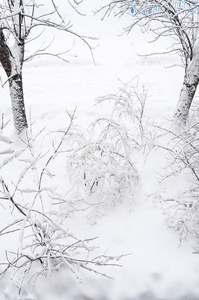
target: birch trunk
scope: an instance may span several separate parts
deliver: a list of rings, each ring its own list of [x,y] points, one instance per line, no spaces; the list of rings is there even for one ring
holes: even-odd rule
[[[5,37],[2,30],[0,30],[0,61],[8,77],[10,93],[11,100],[12,106],[13,118],[15,127],[19,135],[25,128],[29,127],[28,126],[25,111],[24,97],[23,88],[22,73],[22,69],[24,57],[24,40],[17,41],[14,46],[12,52],[6,42]]]
[[[176,113],[175,111],[174,117],[178,123],[179,123],[183,126],[185,126],[187,122],[188,117],[190,108],[199,82],[199,41],[197,41],[195,46],[193,50],[193,58],[188,64],[185,70],[185,72],[183,84],[180,94],[179,100],[177,104]]]
[[[16,129],[19,134],[26,128],[28,127],[27,122],[25,110],[24,100],[23,85],[22,77],[22,73],[12,76],[9,80],[9,84],[10,94],[12,106],[12,111],[13,115],[14,125]]]
[[[9,79],[10,96],[11,98],[12,108],[14,123],[16,129],[18,133],[21,133],[24,129],[28,127],[25,110],[24,98],[23,85],[22,74],[22,70],[24,59],[24,40],[22,39],[20,40],[15,42],[15,44],[12,50],[12,57],[13,57],[11,66],[12,70],[11,71],[11,75]]]

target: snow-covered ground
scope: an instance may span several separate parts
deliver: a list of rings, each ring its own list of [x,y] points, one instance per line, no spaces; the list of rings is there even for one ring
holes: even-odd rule
[[[72,218],[68,218],[67,223],[69,230],[82,239],[86,238],[99,237],[91,243],[99,247],[98,252],[113,256],[125,255],[117,262],[120,266],[107,267],[102,270],[113,280],[87,271],[80,271],[78,280],[72,272],[64,268],[46,277],[38,277],[32,292],[26,287],[20,292],[15,285],[17,280],[12,278],[12,273],[8,273],[0,278],[0,299],[5,300],[19,299],[54,300],[81,300],[85,299],[96,300],[194,300],[199,299],[199,255],[195,254],[190,241],[181,241],[177,232],[170,228],[167,221],[168,215],[161,208],[157,195],[161,190],[173,196],[179,192],[183,184],[180,180],[167,185],[159,181],[159,174],[163,172],[166,163],[165,152],[161,150],[157,151],[151,151],[145,160],[143,153],[136,153],[133,160],[140,176],[141,184],[136,191],[130,207],[123,198],[123,203],[103,209],[99,218],[86,218],[86,214],[81,212],[75,212]],[[86,46],[77,41],[67,56],[68,64],[50,57],[35,58],[24,66],[24,85],[27,116],[31,119],[33,135],[45,128],[44,132],[61,130],[66,127],[68,121],[66,111],[72,112],[77,106],[75,123],[84,130],[98,118],[104,117],[109,118],[111,111],[111,106],[105,105],[95,105],[97,97],[116,92],[125,83],[137,78],[148,87],[148,94],[145,112],[149,118],[156,120],[160,124],[167,124],[172,118],[178,98],[183,76],[183,69],[177,66],[170,67],[178,64],[178,57],[158,55],[145,58],[138,55],[165,49],[166,44],[147,44],[149,34],[142,35],[139,29],[133,31],[128,35],[119,35],[128,20],[123,20],[111,17],[102,22],[98,16],[95,18],[90,14],[74,25],[88,35],[99,36],[99,40],[90,42],[96,47],[93,51],[96,64],[94,64]],[[1,133],[12,141],[9,145],[0,139],[0,152],[7,152],[0,155],[0,165],[17,150],[23,149],[24,145],[14,134],[12,120]],[[12,161],[0,169],[0,174],[10,187],[22,171],[20,162]],[[11,119],[8,86],[1,90],[0,112],[4,114],[5,121]],[[18,243],[19,237],[17,233],[12,238],[1,236],[1,252],[0,265],[4,259],[4,250],[13,251]],[[41,138],[35,145],[37,152],[46,153],[50,145],[50,138]],[[10,217],[5,212],[3,202],[0,211],[2,215],[0,229],[5,227]],[[63,156],[60,165],[55,165],[54,173],[59,172],[61,167],[65,167],[67,156]],[[67,178],[60,177],[60,186],[67,184]],[[28,189],[31,183],[24,179],[23,188]],[[62,47],[62,37],[58,35],[56,43]],[[161,142],[166,147],[168,140],[163,138]],[[4,81],[6,75],[0,70]]]

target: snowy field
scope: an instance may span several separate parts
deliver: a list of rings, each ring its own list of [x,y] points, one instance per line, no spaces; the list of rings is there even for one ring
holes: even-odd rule
[[[90,260],[93,255],[101,255],[104,260],[106,256],[117,257],[105,266],[93,266],[97,271],[79,269],[74,270],[69,265],[61,266],[59,270],[50,270],[49,261],[47,271],[39,274],[41,267],[39,262],[32,262],[30,273],[23,266],[23,257],[16,268],[12,263],[15,252],[19,253],[27,247],[29,241],[26,224],[28,215],[24,218],[12,203],[2,199],[0,205],[1,220],[0,225],[0,269],[4,270],[6,264],[12,267],[0,277],[0,300],[84,300],[199,300],[199,257],[194,238],[184,235],[170,224],[175,223],[175,214],[170,216],[169,211],[162,202],[162,193],[168,199],[172,199],[192,183],[192,177],[188,172],[165,181],[161,178],[169,172],[168,152],[163,149],[168,147],[169,136],[160,133],[161,137],[157,140],[155,136],[158,128],[170,128],[174,110],[178,99],[183,77],[183,69],[177,66],[180,60],[177,56],[159,55],[145,57],[138,55],[164,51],[169,43],[148,44],[149,33],[142,34],[139,29],[134,30],[128,35],[121,35],[122,29],[129,21],[129,16],[119,19],[111,17],[102,22],[99,16],[93,17],[90,11],[87,17],[79,17],[72,13],[73,29],[79,29],[80,33],[100,38],[92,42],[95,65],[88,49],[82,42],[70,37],[64,39],[61,34],[57,36],[52,46],[56,52],[75,44],[65,58],[70,62],[66,63],[49,56],[37,57],[24,65],[24,86],[27,116],[30,124],[29,133],[20,140],[14,133],[10,105],[8,85],[1,89],[0,116],[7,125],[0,131],[0,174],[9,190],[6,194],[15,195],[17,203],[21,203],[30,213],[32,206],[36,210],[41,209],[42,213],[49,212],[48,216],[64,218],[62,224],[80,240],[91,239],[88,247],[94,247],[93,251],[87,253],[85,260]],[[102,169],[100,161],[93,159],[93,141],[99,130],[92,135],[87,132],[87,128],[98,119],[112,120],[113,103],[108,101],[96,104],[97,97],[113,94],[130,82],[135,86],[143,85],[148,89],[143,122],[158,125],[146,127],[146,134],[151,137],[146,140],[151,143],[148,147],[143,147],[135,120],[123,117],[123,121],[131,136],[138,139],[140,145],[133,147],[129,154],[140,183],[127,182],[126,191],[118,186],[119,200],[115,202],[113,186],[106,181],[102,191],[98,191],[98,182],[95,182],[95,190],[89,195],[84,191],[80,181],[81,170],[87,162],[87,173],[90,177],[94,176],[98,167],[104,176],[109,173],[109,161],[106,169]],[[71,155],[73,145],[82,145],[87,140],[91,145],[84,157],[75,152]],[[58,190],[64,199],[63,203],[55,205],[48,200],[57,198],[49,195]],[[75,111],[74,126],[69,134],[62,138],[69,125],[69,115]],[[47,192],[36,196],[36,185],[39,181]],[[59,142],[59,138],[63,141],[59,157],[53,154]],[[73,171],[73,159],[79,159],[77,173]],[[113,141],[105,139],[103,146],[109,149]],[[48,167],[49,176],[41,176],[43,168],[47,171]],[[0,69],[1,80],[6,81],[5,73]],[[43,37],[39,37],[35,47],[42,42]],[[53,157],[48,166],[46,164],[49,157]],[[153,146],[157,143],[161,144],[162,148]],[[15,226],[18,221],[22,228]],[[90,0],[90,9],[94,6]],[[11,227],[4,229],[13,222]]]

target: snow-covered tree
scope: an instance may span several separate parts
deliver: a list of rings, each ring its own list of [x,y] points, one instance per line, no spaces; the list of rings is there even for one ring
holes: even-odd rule
[[[12,108],[14,123],[16,129],[19,134],[21,132],[28,127],[25,110],[22,74],[22,70],[25,57],[25,50],[26,42],[33,28],[40,26],[64,31],[67,33],[73,34],[81,38],[87,43],[82,37],[72,31],[70,22],[65,20],[64,16],[68,13],[67,5],[71,6],[77,11],[77,5],[82,1],[74,1],[74,3],[69,0],[65,1],[49,0],[42,1],[26,0],[0,0],[0,63],[5,71],[8,78]],[[62,4],[62,10],[58,8]],[[65,9],[63,9],[63,5],[65,5]]]
[[[132,22],[126,30],[129,31],[136,25],[147,26],[152,25],[150,28],[155,35],[154,41],[162,37],[169,37],[173,39],[172,48],[167,52],[176,52],[181,56],[184,68],[184,78],[177,107],[174,116],[176,121],[184,126],[186,124],[189,112],[199,81],[199,0],[143,0],[119,0],[115,1],[109,1],[99,10],[105,10],[105,16],[114,10],[118,16],[128,12],[132,17]]]

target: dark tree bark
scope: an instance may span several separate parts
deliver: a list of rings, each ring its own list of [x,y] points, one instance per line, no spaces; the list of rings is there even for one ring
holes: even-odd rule
[[[25,110],[24,98],[23,87],[22,74],[22,70],[24,55],[24,40],[22,39],[15,43],[15,50],[17,57],[13,55],[12,51],[7,44],[4,36],[3,29],[0,29],[0,62],[4,69],[6,73],[8,78],[12,108],[13,115],[14,125],[19,135],[25,128],[28,127]]]

